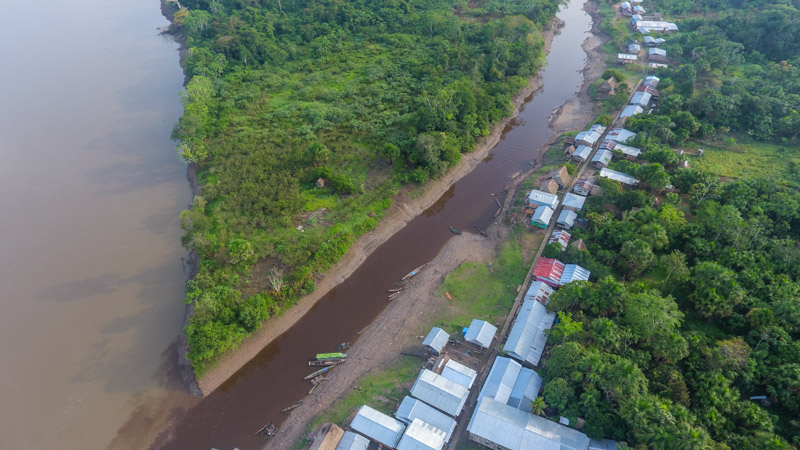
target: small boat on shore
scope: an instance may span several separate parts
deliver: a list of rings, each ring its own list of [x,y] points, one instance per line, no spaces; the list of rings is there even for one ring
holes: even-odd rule
[[[336,365],[331,365],[326,367],[325,367],[314,372],[305,377],[304,376],[304,380],[310,380],[322,374],[327,372],[332,369]]]
[[[475,226],[474,226],[476,229],[482,236],[487,237],[488,237],[487,233],[480,227],[476,225]]]
[[[403,282],[408,280],[414,277],[415,276],[427,267],[428,263],[426,263],[422,265],[413,270],[404,276],[400,281]]]
[[[316,361],[316,360],[308,362],[308,365],[313,367],[314,366],[318,367],[333,366],[337,365],[345,361],[344,359],[328,359],[330,360]]]
[[[462,233],[461,231],[456,228],[452,226],[450,226],[449,229],[453,234],[457,235],[461,235]]]
[[[253,434],[257,436],[259,435],[264,437],[265,440],[273,436],[277,432],[277,427],[271,422],[269,422]]]
[[[281,409],[281,413],[286,413],[298,407],[303,404],[303,400],[301,400],[297,402],[282,410]]]
[[[342,353],[338,352],[333,352],[335,353],[321,353],[316,355],[315,358],[317,361],[321,361],[337,359],[341,360],[346,358],[347,354]]]

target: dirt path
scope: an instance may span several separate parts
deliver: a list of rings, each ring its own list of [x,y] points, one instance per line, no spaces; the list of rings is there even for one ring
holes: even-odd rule
[[[224,355],[218,364],[198,381],[199,387],[205,396],[211,393],[254,357],[268,344],[286,331],[304,316],[318,300],[352,274],[367,258],[372,252],[413,219],[437,201],[450,186],[471,172],[487,155],[492,148],[499,142],[503,129],[518,113],[521,106],[527,98],[540,89],[542,85],[540,75],[530,79],[529,85],[513,99],[514,112],[510,117],[495,125],[491,134],[477,144],[475,150],[463,156],[461,162],[439,179],[430,182],[422,188],[401,194],[395,200],[394,205],[377,227],[359,238],[340,261],[325,273],[317,283],[315,292],[300,299],[297,304],[278,317],[270,320],[252,336],[246,340],[235,350]],[[554,36],[563,23],[555,19],[545,34],[545,52],[548,52]]]
[[[396,297],[390,306],[367,328],[354,347],[348,351],[348,360],[341,370],[333,371],[326,381],[311,395],[307,397],[303,405],[292,411],[279,432],[269,443],[268,448],[291,449],[303,438],[310,423],[319,412],[329,407],[344,394],[363,376],[390,363],[404,350],[419,345],[418,335],[422,332],[421,327],[429,322],[429,317],[434,316],[448,306],[448,301],[436,295],[437,289],[446,274],[454,270],[464,261],[489,262],[495,257],[499,244],[509,231],[503,224],[494,224],[487,230],[489,237],[485,238],[471,234],[453,237],[431,263],[428,270],[422,272],[402,294]],[[597,25],[596,5],[588,1],[583,7],[594,18],[593,35],[584,42],[583,47],[589,57],[584,71],[584,83],[578,95],[559,109],[551,124],[555,132],[582,128],[594,118],[593,105],[587,94],[588,85],[599,77],[605,69],[605,57],[602,53],[602,46],[607,40]],[[439,194],[470,170],[476,163],[469,161],[466,172],[449,181],[440,180],[427,192]],[[482,148],[468,156],[470,160],[479,161],[491,149],[484,144]],[[540,154],[552,144],[551,139],[541,147]],[[517,98],[522,100],[533,91],[526,91]],[[547,50],[552,40],[552,33],[547,34]],[[400,223],[398,229],[416,215],[410,215],[408,219]],[[536,86],[540,82],[536,79],[532,86]],[[455,171],[464,170],[461,165]],[[523,177],[514,181],[521,182]]]

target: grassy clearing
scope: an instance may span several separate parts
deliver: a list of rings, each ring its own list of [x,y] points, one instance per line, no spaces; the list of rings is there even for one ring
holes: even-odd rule
[[[349,422],[348,420],[364,404],[392,416],[404,396],[408,394],[411,382],[418,374],[422,366],[422,360],[418,358],[409,356],[400,356],[394,363],[379,371],[370,373],[360,379],[351,390],[331,407],[314,418],[311,425],[312,430],[324,423],[335,423],[342,426]]]
[[[800,156],[792,149],[786,146],[760,142],[747,142],[741,143],[730,141],[720,145],[704,142],[691,142],[686,147],[691,153],[695,153],[698,148],[702,148],[704,152],[702,157],[690,159],[690,164],[697,169],[714,174],[721,177],[736,178],[754,178],[759,177],[777,180],[790,180],[795,183],[800,182],[800,178],[795,168],[800,164]]]

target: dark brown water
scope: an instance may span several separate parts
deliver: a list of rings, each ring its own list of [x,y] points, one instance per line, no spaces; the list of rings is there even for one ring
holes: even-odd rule
[[[432,259],[452,235],[448,230],[449,224],[470,232],[475,225],[487,228],[497,207],[490,193],[499,191],[513,172],[527,170],[538,149],[552,134],[547,119],[552,110],[574,96],[583,80],[580,72],[584,66],[586,55],[581,46],[591,27],[591,19],[582,9],[582,0],[572,0],[558,16],[567,23],[554,40],[543,75],[543,90],[528,99],[521,113],[505,131],[502,139],[488,157],[471,173],[453,186],[437,202],[375,251],[355,273],[319,301],[302,320],[272,343],[210,396],[201,401],[178,419],[172,430],[175,437],[165,447],[178,449],[197,448],[257,448],[260,441],[252,433],[268,421],[280,422],[285,417],[279,410],[305,397],[309,383],[301,380],[309,371],[306,361],[316,353],[334,351],[337,343],[356,340],[357,332],[373,321],[387,305],[385,289],[412,269]]]
[[[184,310],[182,302],[185,279],[178,214],[191,201],[188,182],[169,135],[182,110],[178,97],[183,79],[176,43],[159,35],[158,28],[169,25],[160,12],[158,0],[2,1],[0,36],[0,449],[106,448],[142,398],[167,393],[169,377],[163,372],[175,359],[170,347],[180,330]]]

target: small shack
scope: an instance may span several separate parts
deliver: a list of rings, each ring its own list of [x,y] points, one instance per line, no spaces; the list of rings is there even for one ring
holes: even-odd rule
[[[494,337],[498,329],[493,325],[483,320],[473,319],[464,337],[466,341],[476,344],[483,348],[489,348]]]
[[[532,226],[544,229],[548,227],[554,213],[554,211],[552,208],[545,206],[538,206],[533,215],[531,221]]]
[[[622,128],[615,128],[610,130],[606,137],[607,139],[612,140],[619,143],[625,143],[636,137],[636,133]]]
[[[551,172],[550,172],[549,176],[558,183],[559,187],[563,188],[571,183],[572,177],[570,176],[566,166],[563,166]]]
[[[324,423],[317,433],[313,443],[308,450],[335,450],[344,434],[344,431],[336,425],[331,423]]]
[[[369,439],[357,433],[350,431],[345,431],[344,434],[336,448],[336,450],[366,450],[368,447],[370,442]]]
[[[560,284],[564,285],[574,281],[588,281],[590,276],[590,272],[586,269],[579,265],[575,264],[566,264],[560,280]]]
[[[585,179],[581,179],[576,182],[573,188],[573,192],[580,195],[587,196],[591,195],[592,188],[594,185],[592,181]]]
[[[541,257],[537,260],[532,274],[535,279],[544,283],[551,287],[558,287],[560,279],[564,269],[565,264],[555,259]]]
[[[600,149],[595,155],[592,159],[591,165],[598,169],[602,169],[608,166],[613,156],[612,152],[606,149]]]
[[[579,240],[572,241],[570,245],[571,245],[579,250],[587,250],[587,248],[583,239],[577,239]]]
[[[548,243],[558,242],[561,246],[564,252],[567,248],[568,244],[571,237],[571,234],[566,231],[562,230],[555,230],[552,234],[548,241]]]
[[[558,184],[555,180],[551,178],[547,178],[542,182],[540,186],[540,190],[544,192],[548,192],[552,194],[556,194],[559,188]]]
[[[436,355],[439,355],[446,346],[449,341],[450,335],[439,327],[433,327],[424,340],[422,346],[431,351]]]
[[[591,146],[583,145],[579,145],[576,149],[572,156],[571,161],[577,163],[581,163],[588,159],[591,154],[592,150]]]
[[[636,105],[644,108],[648,107],[652,96],[649,92],[643,91],[637,91],[633,95],[629,103],[631,105]]]
[[[624,122],[629,118],[635,115],[641,114],[644,110],[640,106],[636,105],[627,105],[620,114],[619,118]]]
[[[574,225],[577,218],[577,214],[573,211],[565,209],[559,214],[557,221],[557,225],[565,229],[571,229]]]
[[[555,209],[558,205],[559,201],[557,196],[554,194],[537,190],[532,190],[528,196],[529,206],[535,208],[539,206],[546,206]]]
[[[606,80],[599,86],[598,91],[598,98],[605,99],[615,94],[615,89],[619,86],[619,82],[612,76]]]
[[[668,61],[667,57],[667,53],[664,49],[652,47],[648,49],[648,57],[649,61],[659,62],[663,63]]]

